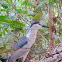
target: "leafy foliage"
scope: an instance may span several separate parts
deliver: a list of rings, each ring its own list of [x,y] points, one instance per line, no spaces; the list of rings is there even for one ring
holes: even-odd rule
[[[15,0],[4,0],[6,1],[1,0],[0,3],[0,48],[1,54],[2,56],[4,52],[5,53],[7,54],[7,53],[12,51],[11,49],[17,41],[27,33],[28,25],[29,27],[31,23],[29,22],[39,21],[43,24],[49,26],[51,25],[49,21],[48,20],[49,16],[48,9],[49,6],[54,8],[54,15],[55,15],[53,20],[55,20],[52,22],[56,22],[54,24],[55,29],[54,30],[56,29],[57,33],[56,31],[57,35],[53,34],[55,35],[55,44],[59,44],[60,42],[58,41],[62,41],[62,13],[60,7],[61,6],[59,0],[49,0],[49,2],[48,4],[48,0],[42,0],[36,1],[38,0],[33,1],[35,0],[20,0],[22,1],[18,0],[14,1]],[[38,31],[42,36],[36,40],[36,41],[35,45],[36,44],[34,48],[35,48],[32,57],[38,58],[39,56],[37,53],[40,53],[42,51],[48,50],[46,49],[50,47],[49,46],[48,43],[50,42],[49,29],[46,29],[44,28]],[[43,42],[42,44],[42,48],[41,46],[41,42]],[[40,55],[41,56],[44,56],[42,55],[44,54]],[[39,1],[41,2],[39,4]],[[59,18],[58,16],[59,14]],[[46,42],[47,41],[49,42]]]

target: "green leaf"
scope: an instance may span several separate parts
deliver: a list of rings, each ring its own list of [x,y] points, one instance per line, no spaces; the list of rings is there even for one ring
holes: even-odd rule
[[[62,32],[62,29],[59,30]]]
[[[40,20],[41,13],[39,13],[35,16],[34,17],[35,20]]]
[[[36,40],[37,44],[40,44],[41,40]]]
[[[12,21],[12,23],[10,25],[11,28],[13,28],[13,30],[11,30],[16,32],[22,30],[25,25],[26,24],[24,24],[19,21]]]
[[[2,45],[4,46],[0,48],[0,50],[2,50],[6,49],[6,46],[8,45]]]
[[[8,16],[0,16],[0,24],[5,23],[3,22],[10,23],[11,22],[8,18],[7,20]]]
[[[7,3],[4,1],[0,1],[1,6],[6,9],[8,8]]]
[[[7,8],[9,7],[7,5],[3,5],[2,3],[2,7],[6,9]]]
[[[44,37],[47,39],[50,37],[46,36]]]
[[[49,0],[49,4],[58,3],[59,3],[59,0]]]
[[[28,13],[27,11],[23,10],[21,10],[21,14],[24,15]]]
[[[40,29],[39,31],[42,35],[45,31],[43,29]]]
[[[15,9],[19,12],[23,9]]]
[[[56,44],[59,44],[59,41],[57,41]]]
[[[5,9],[1,9],[0,11],[5,11]]]

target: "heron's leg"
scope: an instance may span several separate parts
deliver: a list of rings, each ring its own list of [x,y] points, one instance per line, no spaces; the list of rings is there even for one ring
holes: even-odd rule
[[[24,62],[30,50],[30,48],[27,53],[23,56],[23,62]]]
[[[16,60],[12,61],[15,62],[15,61]]]

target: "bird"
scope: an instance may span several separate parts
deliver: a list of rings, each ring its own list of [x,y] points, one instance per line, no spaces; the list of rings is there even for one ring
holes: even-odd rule
[[[30,49],[35,42],[37,34],[37,31],[40,29],[42,29],[42,27],[49,28],[49,27],[42,24],[38,21],[36,21],[32,23],[27,34],[25,35],[27,36],[25,36],[17,42],[15,46],[13,48],[15,52],[14,53],[14,54],[9,57],[7,61],[10,62],[15,62],[17,60],[15,59],[21,58],[21,61],[19,62],[24,62],[30,50]]]

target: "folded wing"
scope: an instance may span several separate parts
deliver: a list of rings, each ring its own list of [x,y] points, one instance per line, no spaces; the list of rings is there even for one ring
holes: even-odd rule
[[[21,48],[28,43],[28,40],[26,36],[24,37],[16,43],[16,45],[12,48]]]

